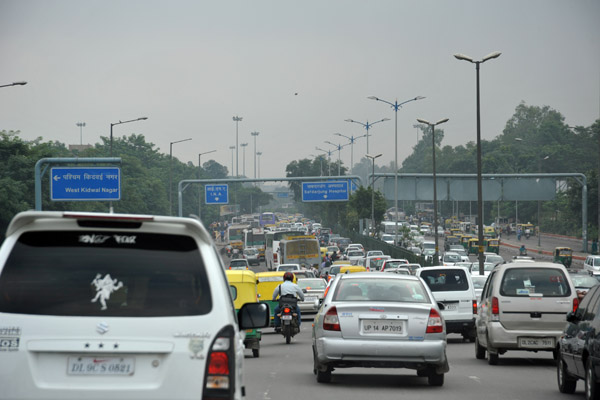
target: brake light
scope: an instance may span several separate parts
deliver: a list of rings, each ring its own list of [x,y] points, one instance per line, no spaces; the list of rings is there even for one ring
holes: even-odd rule
[[[478,307],[477,300],[473,300],[473,307],[472,305],[473,310],[473,314],[476,315],[477,313]]]
[[[429,315],[426,331],[426,333],[442,333],[444,329],[444,325],[441,317],[437,310],[432,308]]]
[[[577,311],[579,303],[579,301],[578,297],[574,297],[576,298],[573,298],[573,307],[572,311],[575,312]]]
[[[287,307],[285,307],[283,311],[285,313],[290,313],[291,311],[291,309]]]
[[[213,342],[207,355],[207,361],[204,385],[205,389],[203,399],[206,400],[218,398],[232,398],[235,390],[235,352],[233,340],[234,330],[233,326],[227,326],[221,330]]]
[[[497,297],[493,297],[492,300],[492,314],[495,315],[499,315],[499,302]]]
[[[323,319],[323,329],[325,330],[336,331],[341,331],[339,320],[336,307],[334,306],[329,309],[326,313]]]
[[[278,257],[277,253],[273,253],[273,258],[274,262],[278,262]]]

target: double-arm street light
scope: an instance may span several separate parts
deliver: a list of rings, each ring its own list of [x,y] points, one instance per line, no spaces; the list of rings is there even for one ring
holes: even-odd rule
[[[339,133],[334,133],[334,135],[346,138],[350,141],[349,143],[351,147],[351,157],[350,170],[352,175],[353,173],[353,146],[355,141],[360,138],[368,136],[366,134],[357,137],[351,136],[350,137]]]
[[[236,122],[236,142],[235,146],[236,154],[236,177],[240,176],[239,175],[239,171],[238,166],[239,162],[238,149],[238,124],[243,118],[244,117],[234,116],[232,120]],[[233,168],[232,166],[232,170],[233,172]]]
[[[17,82],[14,82],[10,84],[8,84],[0,85],[0,88],[5,87],[16,86],[21,85],[25,85],[28,83],[25,81],[21,81]]]
[[[405,104],[414,101],[426,98],[422,96],[418,96],[400,103],[397,102],[397,100],[393,103],[379,98],[371,95],[368,99],[382,102],[387,104],[391,106],[395,113],[395,144],[394,148],[395,158],[394,166],[395,182],[395,189],[394,193],[395,203],[395,244],[398,233],[398,220],[399,216],[398,207],[398,134],[397,130],[398,126],[398,120],[397,115],[399,107],[400,108]]]
[[[120,121],[116,123],[111,123],[110,126],[110,157],[114,156],[113,155],[113,126],[127,123],[145,120],[149,119],[146,117],[140,117],[140,118],[124,121]]]
[[[374,207],[374,185],[375,177],[374,173],[375,163],[375,159],[383,155],[382,154],[381,152],[380,154],[374,155],[366,154],[366,157],[372,160],[372,181],[371,186],[372,194],[371,215],[371,225],[369,233],[369,236],[373,236],[375,231]]]
[[[336,144],[329,141],[325,141],[325,143],[332,145],[336,147],[338,151],[338,176],[341,176],[341,149],[347,145]]]
[[[380,122],[388,121],[390,119],[386,118],[370,123],[368,121],[364,123],[350,119],[346,119],[345,121],[347,122],[356,123],[362,126],[366,129],[366,144],[367,144],[366,148],[366,152],[368,155],[369,151],[369,129],[374,125]]]
[[[331,157],[332,151],[330,150],[325,150],[318,147],[315,147],[316,150],[323,152],[328,155],[328,176],[331,176]]]
[[[201,179],[201,171],[202,167],[201,160],[201,156],[207,154],[212,153],[217,151],[215,150],[210,150],[212,151],[203,152],[198,154],[198,179]],[[198,216],[201,220],[201,201],[202,203],[201,194],[201,189],[202,189],[200,185],[198,185],[198,199],[199,201]]]
[[[481,142],[480,104],[480,89],[479,76],[480,64],[484,63],[485,61],[499,57],[502,54],[499,52],[493,52],[486,56],[480,61],[474,61],[472,58],[462,54],[456,54],[453,56],[459,60],[467,61],[476,65],[476,103],[477,147],[477,179],[478,201],[478,249],[479,271],[482,276],[484,273],[484,254],[483,237],[483,207],[482,184]]]
[[[434,215],[433,228],[435,244],[435,253],[433,257],[434,265],[438,264],[439,257],[438,236],[438,232],[437,197],[436,172],[436,154],[435,131],[435,126],[442,124],[450,120],[447,118],[440,120],[435,123],[431,123],[428,121],[423,119],[417,118],[417,121],[423,124],[430,126],[432,130],[432,155],[433,177],[433,197]]]
[[[192,138],[188,138],[186,139],[180,140],[172,142],[170,142],[170,158],[169,179],[169,192],[170,210],[170,214],[168,215],[173,215],[172,210],[172,158],[172,150],[173,144],[192,140]]]
[[[260,133],[256,131],[255,132],[251,132],[251,134],[254,138],[254,177],[256,180],[257,176],[257,160],[256,151],[257,153],[256,144],[256,139],[257,137]]]

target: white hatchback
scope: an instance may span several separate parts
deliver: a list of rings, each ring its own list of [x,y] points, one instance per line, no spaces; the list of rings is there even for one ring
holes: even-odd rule
[[[244,357],[243,335],[240,330],[267,326],[269,317],[268,307],[259,303],[247,304],[236,315],[223,266],[210,235],[197,220],[184,218],[114,214],[28,211],[17,215],[10,224],[0,254],[0,370],[2,399],[103,399],[144,398],[148,399],[213,398],[241,399],[244,393],[242,372]]]

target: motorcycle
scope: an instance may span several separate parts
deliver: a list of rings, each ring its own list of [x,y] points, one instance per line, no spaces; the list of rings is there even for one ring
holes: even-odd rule
[[[297,301],[296,297],[290,296],[284,296],[279,299],[280,308],[280,312],[278,315],[280,319],[281,323],[281,332],[286,340],[286,344],[290,344],[292,337],[296,334],[300,332],[298,317],[298,314],[296,313]]]

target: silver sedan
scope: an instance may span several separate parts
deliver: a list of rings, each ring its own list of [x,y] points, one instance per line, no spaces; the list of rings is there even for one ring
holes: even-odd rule
[[[315,318],[312,332],[314,364],[313,370],[318,382],[330,382],[334,368],[366,367],[385,368],[406,368],[416,370],[418,376],[428,377],[429,384],[433,386],[443,386],[444,375],[449,369],[446,354],[446,334],[444,321],[437,304],[429,289],[419,277],[407,275],[368,273],[338,274],[327,291],[322,305]]]

